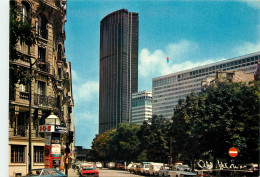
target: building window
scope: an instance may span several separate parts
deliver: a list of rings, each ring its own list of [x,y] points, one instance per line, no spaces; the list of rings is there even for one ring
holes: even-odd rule
[[[25,146],[21,145],[11,145],[11,163],[24,163],[25,161]]]
[[[37,163],[44,163],[44,147],[42,146],[34,146],[34,162]]]
[[[30,23],[31,19],[30,21],[30,7],[28,3],[24,2],[22,4],[21,14],[22,12],[21,16],[22,14],[22,19],[21,17],[22,22],[26,22]]]
[[[29,92],[28,87],[28,83],[27,85],[21,84],[20,83],[19,88],[20,92]]]
[[[38,57],[39,61],[45,63],[46,59],[46,49],[44,48],[39,47],[38,50]]]
[[[45,82],[38,81],[38,94],[45,95],[45,89],[46,85]]]

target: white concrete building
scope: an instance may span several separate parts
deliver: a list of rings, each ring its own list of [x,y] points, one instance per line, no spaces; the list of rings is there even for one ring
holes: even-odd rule
[[[144,120],[149,120],[147,119],[152,118],[152,92],[150,91],[140,91],[142,92],[137,92],[132,94],[132,118],[131,123],[140,124],[142,124]]]
[[[186,70],[171,74],[155,78],[153,78],[153,104],[152,102],[153,110],[153,115],[162,115],[166,118],[171,118],[173,115],[173,108],[177,105],[179,98],[185,98],[189,94],[193,92],[197,93],[201,92],[201,81],[206,79],[206,77],[213,76],[215,77],[217,70],[225,71],[229,71],[240,70],[246,73],[255,73],[257,69],[257,64],[260,60],[260,52],[250,54],[230,59],[202,66]]]

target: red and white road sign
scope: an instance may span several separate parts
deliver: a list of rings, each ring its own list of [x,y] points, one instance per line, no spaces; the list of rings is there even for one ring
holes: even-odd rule
[[[236,157],[238,154],[238,149],[234,147],[232,147],[229,149],[229,153],[230,157]]]

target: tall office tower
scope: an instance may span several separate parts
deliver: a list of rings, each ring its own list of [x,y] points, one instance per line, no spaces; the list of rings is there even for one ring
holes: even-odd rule
[[[140,91],[142,92],[137,92],[132,94],[132,119],[131,123],[139,124],[140,125],[145,121],[151,118],[152,118],[152,92],[150,91]]]
[[[122,9],[109,14],[102,19],[100,25],[100,67],[99,112],[99,132],[100,134],[110,129],[116,128],[122,122],[131,122],[131,94],[138,91],[138,26],[139,20],[138,13],[129,12],[125,9]]]
[[[153,115],[162,115],[166,118],[171,118],[173,115],[173,108],[177,105],[180,98],[185,98],[189,94],[193,92],[197,93],[201,92],[201,81],[207,80],[207,77],[212,76],[216,76],[217,71],[235,71],[239,70],[245,73],[256,73],[257,67],[257,63],[260,62],[260,52],[254,53],[214,63],[198,67],[159,77],[153,79],[153,100],[152,107]]]

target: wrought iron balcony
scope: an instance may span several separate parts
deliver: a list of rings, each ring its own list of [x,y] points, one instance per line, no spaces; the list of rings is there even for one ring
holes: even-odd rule
[[[20,99],[27,100],[29,100],[29,93],[27,92],[20,92]]]
[[[37,64],[40,70],[46,72],[48,72],[49,74],[50,70],[50,63],[45,61],[44,59],[38,59],[37,62]]]
[[[53,107],[57,107],[57,99],[53,97],[39,94],[34,94],[34,105],[39,106],[44,106]]]
[[[26,127],[24,126],[19,125],[19,127],[18,125],[16,129],[15,130],[15,135],[18,136],[25,136],[26,134]]]

